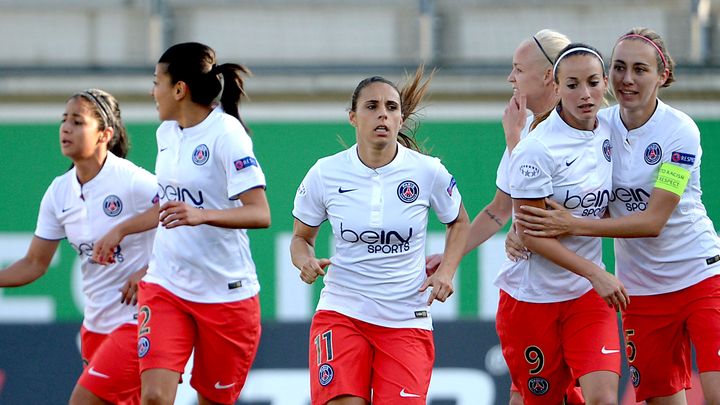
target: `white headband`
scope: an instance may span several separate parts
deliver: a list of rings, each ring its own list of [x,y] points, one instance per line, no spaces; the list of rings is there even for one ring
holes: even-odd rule
[[[596,56],[600,60],[602,67],[604,73],[605,69],[604,62],[600,55],[595,51],[589,48],[585,47],[576,47],[568,50],[561,54],[557,59],[553,67],[553,78],[557,78],[556,74],[557,68],[561,60],[565,57],[573,53],[580,52],[586,52]]]

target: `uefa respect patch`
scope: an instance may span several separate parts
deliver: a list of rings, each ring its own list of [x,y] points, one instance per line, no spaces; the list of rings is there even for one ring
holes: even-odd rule
[[[448,186],[446,190],[448,195],[451,196],[452,196],[453,192],[453,190],[458,186],[454,177],[452,177]]]
[[[194,164],[199,165],[204,165],[209,159],[209,150],[205,143],[197,146],[193,152],[192,156],[192,160]]]
[[[122,211],[123,206],[122,202],[118,196],[114,195],[109,195],[104,199],[103,204],[103,210],[105,214],[111,217],[115,217],[119,215]]]
[[[691,154],[684,153],[677,151],[671,153],[671,161],[674,163],[682,164],[691,166],[694,165],[696,156]]]
[[[258,164],[256,159],[250,156],[248,156],[241,159],[234,161],[234,165],[236,170],[239,171],[243,169],[251,166],[255,166],[258,167]]]

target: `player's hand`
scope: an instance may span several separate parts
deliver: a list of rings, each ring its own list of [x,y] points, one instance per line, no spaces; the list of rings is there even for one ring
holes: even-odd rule
[[[111,264],[115,263],[114,253],[124,237],[114,228],[94,243],[92,255],[92,260],[97,263],[103,265]]]
[[[331,264],[331,260],[324,258],[320,259],[314,258],[310,258],[301,266],[300,271],[300,276],[301,280],[308,284],[312,284],[316,280],[318,276],[323,276],[326,274],[324,270],[327,266]]]
[[[530,256],[530,252],[523,244],[516,232],[514,224],[510,228],[510,229],[506,235],[505,243],[505,247],[506,255],[511,261],[516,262],[519,260],[527,260]]]
[[[526,110],[526,95],[514,94],[506,106],[502,119],[502,123],[508,149],[511,150],[519,143],[522,131],[526,124],[527,115]]]
[[[437,300],[443,302],[453,294],[454,290],[452,282],[452,277],[448,275],[446,271],[435,271],[435,273],[428,277],[418,291],[423,293],[427,288],[432,287],[431,293],[426,304],[431,305],[434,300]]]
[[[136,305],[137,301],[137,296],[138,284],[142,278],[146,273],[148,267],[144,267],[144,268],[130,275],[121,289],[118,290],[121,292],[121,298],[120,302],[129,305]]]
[[[426,257],[426,276],[429,277],[433,275],[437,270],[442,260],[443,254],[434,254]]]
[[[161,225],[168,229],[186,225],[191,226],[199,225],[204,223],[204,210],[193,207],[181,201],[171,201],[164,204],[160,207],[160,214],[159,218]]]
[[[571,234],[573,227],[572,222],[574,218],[570,212],[559,203],[551,199],[546,198],[547,209],[529,206],[521,206],[520,211],[515,213],[515,222],[521,225],[525,228],[524,232],[529,235],[537,237],[555,237]]]
[[[630,302],[630,298],[623,284],[614,276],[603,269],[597,268],[588,278],[596,292],[605,300],[609,307],[614,308],[615,311],[624,310]]]

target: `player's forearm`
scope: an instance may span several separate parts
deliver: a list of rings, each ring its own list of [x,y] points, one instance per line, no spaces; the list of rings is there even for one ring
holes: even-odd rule
[[[123,237],[133,234],[157,228],[159,221],[159,204],[154,204],[154,205],[142,213],[135,216],[117,225],[116,229],[120,236]]]
[[[527,248],[535,254],[538,254],[549,260],[555,264],[564,268],[582,277],[589,279],[598,271],[604,271],[593,262],[571,251],[554,238],[542,238],[525,235],[520,235],[522,241]]]
[[[314,247],[311,242],[304,238],[293,234],[290,245],[291,260],[294,266],[300,269],[304,263],[311,259],[315,257],[315,252]]]
[[[26,285],[36,280],[41,277],[46,273],[50,263],[45,263],[26,257],[0,271],[0,287],[14,287]]]
[[[467,213],[461,204],[459,215],[456,220],[447,226],[445,246],[441,263],[437,271],[448,273],[451,277],[454,276],[456,270],[465,253],[464,248],[467,244],[467,241],[470,230],[470,225]]]
[[[499,231],[507,222],[511,215],[511,209],[506,211],[497,208],[491,204],[481,210],[472,222],[464,252],[466,254],[473,250],[483,243]]]
[[[204,224],[225,228],[240,229],[247,229],[266,228],[270,226],[270,213],[268,205],[256,204],[250,204],[235,208],[220,210],[204,210]]]

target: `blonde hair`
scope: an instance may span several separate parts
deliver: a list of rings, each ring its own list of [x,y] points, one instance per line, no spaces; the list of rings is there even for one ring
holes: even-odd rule
[[[533,36],[537,42],[541,47],[541,52],[545,54],[552,61],[548,61],[552,64],[556,62],[561,50],[568,46],[571,42],[567,36],[559,32],[548,29],[544,29],[539,31]]]

